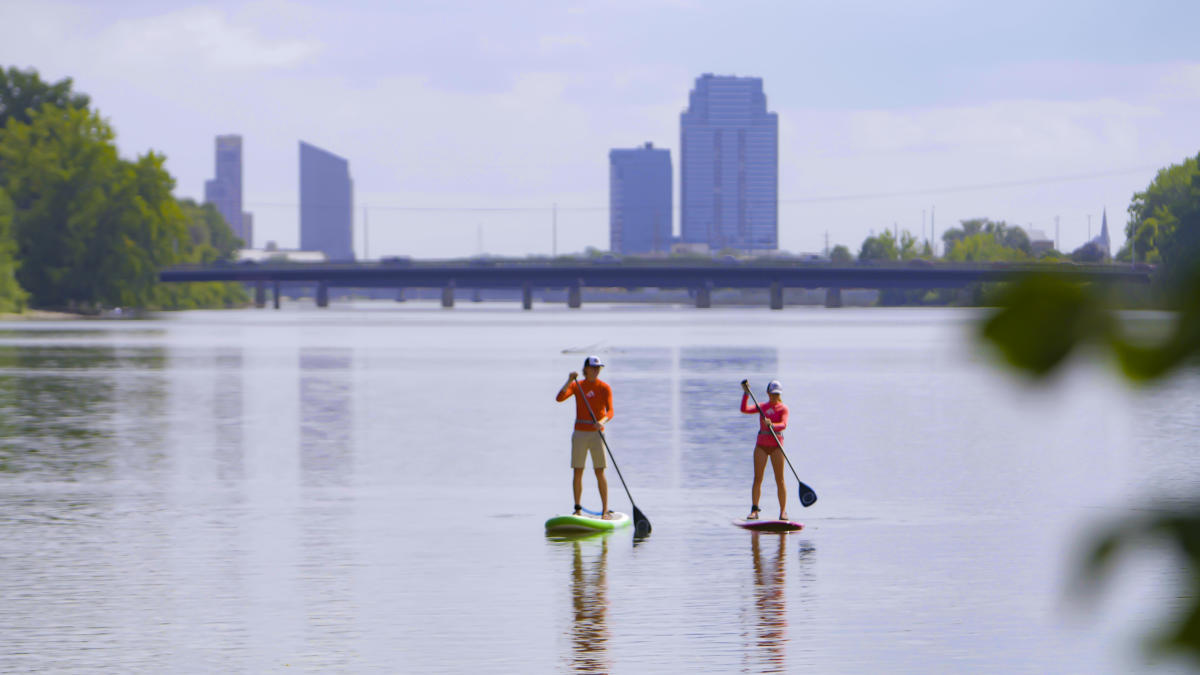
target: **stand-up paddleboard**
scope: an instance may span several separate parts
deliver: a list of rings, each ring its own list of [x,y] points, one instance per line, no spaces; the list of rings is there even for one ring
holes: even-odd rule
[[[631,524],[631,519],[626,513],[614,512],[608,521],[597,515],[561,515],[552,517],[545,522],[545,529],[547,533],[560,533],[565,534],[609,531],[624,528]]]
[[[792,532],[801,530],[805,526],[801,523],[793,521],[755,519],[757,520],[736,520],[732,521],[734,525],[750,530],[756,531],[777,532]]]

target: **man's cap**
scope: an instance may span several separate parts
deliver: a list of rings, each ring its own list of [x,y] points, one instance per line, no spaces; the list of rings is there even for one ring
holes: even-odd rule
[[[605,365],[598,356],[592,356],[585,357],[584,366],[603,367]]]
[[[781,383],[777,380],[771,380],[768,384],[766,390],[768,394],[782,393],[783,389]]]

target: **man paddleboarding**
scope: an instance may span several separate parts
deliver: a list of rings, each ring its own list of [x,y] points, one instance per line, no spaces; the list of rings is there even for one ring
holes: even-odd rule
[[[752,488],[752,509],[746,520],[758,519],[760,510],[759,501],[765,466],[769,457],[775,478],[779,505],[779,520],[784,521],[788,520],[786,509],[786,489],[784,481],[784,467],[785,459],[782,448],[776,437],[782,442],[782,431],[787,427],[789,411],[787,407],[782,401],[782,386],[778,380],[771,380],[767,386],[768,402],[757,406],[749,404],[750,390],[747,382],[741,382],[744,392],[741,404],[741,413],[758,415],[761,408],[760,427],[753,452],[754,456],[754,478]]]
[[[583,371],[584,379],[579,381],[577,372],[571,372],[556,396],[556,402],[562,402],[574,395],[576,400],[576,413],[574,429],[571,439],[571,465],[573,472],[574,515],[581,515],[582,477],[586,463],[587,454],[591,455],[601,500],[603,519],[610,520],[612,516],[608,508],[608,496],[607,483],[604,473],[606,465],[605,450],[601,434],[605,424],[613,418],[612,390],[610,386],[598,378],[604,365],[598,356],[589,356],[584,360]]]

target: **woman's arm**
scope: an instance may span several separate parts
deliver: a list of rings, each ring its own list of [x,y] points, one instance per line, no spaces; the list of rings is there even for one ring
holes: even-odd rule
[[[743,394],[743,397],[741,401],[741,412],[748,414],[757,414],[759,411],[759,409],[748,404],[749,398],[749,392]]]

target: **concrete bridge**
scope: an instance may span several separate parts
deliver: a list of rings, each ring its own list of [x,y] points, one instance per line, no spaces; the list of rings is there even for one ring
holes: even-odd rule
[[[249,263],[170,267],[159,273],[162,282],[189,282],[212,281],[241,282],[255,286],[256,306],[265,307],[267,286],[272,287],[275,307],[279,308],[281,283],[315,285],[317,306],[327,307],[330,287],[371,288],[441,288],[443,306],[453,307],[455,288],[521,289],[524,309],[531,309],[533,289],[567,289],[568,307],[581,307],[583,287],[693,289],[697,307],[710,307],[713,288],[769,288],[769,307],[783,309],[783,288],[827,289],[826,306],[841,306],[841,289],[930,288],[961,288],[974,283],[1011,281],[1029,273],[1049,273],[1072,281],[1111,283],[1147,283],[1153,270],[1151,266],[1050,264],[950,264],[921,261],[880,265],[854,264],[755,262],[701,264],[664,262],[584,262],[562,263],[469,261],[465,262],[428,262],[404,261],[397,263]]]

